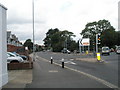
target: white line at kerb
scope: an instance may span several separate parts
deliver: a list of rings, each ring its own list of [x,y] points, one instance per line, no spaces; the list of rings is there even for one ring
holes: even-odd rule
[[[104,80],[99,78],[87,73],[80,71],[76,69],[71,68],[66,66],[63,67],[73,71],[80,73],[86,76],[99,82],[109,87],[110,88],[119,88],[117,86],[108,82]],[[47,62],[50,62],[48,60],[40,57],[41,59]],[[61,66],[63,65],[53,62],[53,64],[60,66]]]

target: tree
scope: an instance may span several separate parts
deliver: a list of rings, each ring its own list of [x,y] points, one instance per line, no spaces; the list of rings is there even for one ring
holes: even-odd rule
[[[48,49],[52,48],[52,50],[56,52],[60,52],[64,47],[67,47],[69,50],[71,48],[71,44],[70,46],[71,42],[73,42],[72,37],[76,36],[71,32],[67,31],[68,30],[60,31],[60,30],[56,28],[57,29],[49,29],[47,33],[46,34],[46,38],[43,40],[46,47]]]
[[[46,38],[43,40],[46,47],[51,47],[52,41],[52,39],[54,35],[55,34],[60,31],[58,30],[60,29],[55,28],[57,29],[49,29],[47,33],[46,34]]]
[[[102,33],[101,38],[101,42],[102,46],[109,46],[111,49],[115,44],[116,32],[111,29],[109,30],[104,30]]]
[[[83,38],[89,37],[91,41],[90,42],[91,47],[93,48],[93,42],[95,42],[95,40],[96,34],[100,33],[102,38],[101,37],[102,44],[101,42],[101,46],[108,45],[108,46],[112,46],[114,45],[110,43],[112,42],[113,44],[114,40],[113,42],[115,34],[115,30],[113,26],[111,26],[110,22],[108,20],[102,19],[104,20],[99,20],[98,22],[94,21],[96,22],[91,22],[86,25],[84,30],[81,30],[83,31],[79,34],[83,35]]]
[[[115,45],[118,45],[119,47],[120,43],[120,31],[116,31],[115,36],[117,38],[113,39],[115,40]]]
[[[24,45],[24,47],[28,47],[28,48],[30,51],[31,53],[33,49],[33,42],[31,42],[31,39],[27,39],[24,43],[23,47]]]

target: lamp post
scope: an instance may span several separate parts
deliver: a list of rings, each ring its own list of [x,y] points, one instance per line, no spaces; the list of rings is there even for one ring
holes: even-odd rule
[[[34,0],[32,0],[32,12],[33,24],[33,61],[35,61],[35,45],[34,47],[35,42],[34,29]]]

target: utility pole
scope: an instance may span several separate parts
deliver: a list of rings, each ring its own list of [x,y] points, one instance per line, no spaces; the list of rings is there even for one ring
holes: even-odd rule
[[[34,0],[32,0],[32,10],[33,22],[33,61],[35,61],[35,42],[34,29]]]

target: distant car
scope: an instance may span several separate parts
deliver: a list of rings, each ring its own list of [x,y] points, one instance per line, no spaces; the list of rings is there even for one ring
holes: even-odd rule
[[[19,56],[16,56],[16,55],[10,52],[7,52],[7,63],[20,63],[25,61]]]
[[[105,46],[107,47],[102,47],[102,52],[101,52],[103,56],[105,54],[110,55],[110,51],[109,47]]]
[[[70,54],[71,52],[65,48],[65,49],[62,50],[62,53],[66,53]]]
[[[24,59],[22,60],[28,60],[28,57],[24,55],[21,55],[15,52],[11,52],[17,56],[21,56],[20,57]]]
[[[119,45],[116,49],[116,53],[119,54],[120,54],[120,47]]]

